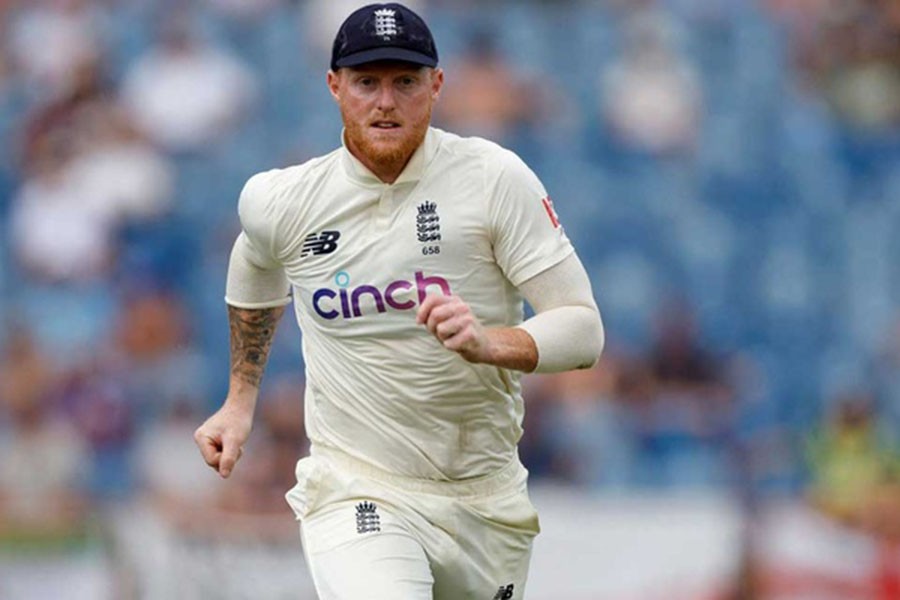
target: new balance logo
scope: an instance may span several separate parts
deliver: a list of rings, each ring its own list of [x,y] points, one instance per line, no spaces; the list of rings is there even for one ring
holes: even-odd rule
[[[514,584],[511,583],[505,586],[501,586],[498,590],[496,594],[494,595],[493,600],[509,600],[513,598]]]
[[[360,534],[371,532],[377,532],[381,531],[380,524],[380,517],[376,511],[377,507],[373,502],[365,501],[356,505],[356,512],[357,532]]]
[[[302,247],[301,258],[309,254],[318,255],[333,253],[337,247],[337,241],[341,235],[339,231],[327,230],[319,234],[313,233],[308,235],[305,239]]]
[[[441,241],[440,224],[440,218],[436,211],[438,206],[433,202],[427,201],[418,206],[418,214],[416,220],[418,241],[423,243]]]

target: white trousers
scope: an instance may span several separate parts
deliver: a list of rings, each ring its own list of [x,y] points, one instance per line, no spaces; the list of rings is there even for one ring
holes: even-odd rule
[[[529,499],[526,488],[527,472],[517,459],[491,476],[470,481],[445,483],[406,478],[389,474],[339,452],[317,448],[297,464],[297,485],[288,492],[287,499],[299,519],[304,552],[320,600],[510,600],[523,598],[533,538],[539,531],[537,514]]]

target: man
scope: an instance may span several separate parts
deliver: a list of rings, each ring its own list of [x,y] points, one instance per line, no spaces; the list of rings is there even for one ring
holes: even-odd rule
[[[231,256],[227,285],[232,351],[230,389],[222,408],[197,430],[195,438],[207,463],[227,478],[249,434],[259,385],[275,327],[292,288],[296,315],[302,331],[307,380],[305,408],[312,455],[297,462],[297,484],[286,496],[299,520],[307,563],[321,599],[405,599],[522,598],[537,520],[526,490],[527,472],[516,457],[523,413],[519,379],[522,372],[585,368],[595,364],[603,344],[603,329],[586,273],[562,230],[543,186],[516,155],[482,139],[458,137],[428,126],[444,80],[431,34],[421,18],[398,3],[365,6],[351,14],[337,32],[327,84],[341,111],[344,127],[343,148],[301,165],[254,175],[243,190],[238,208],[243,228]],[[523,294],[537,314],[523,324]]]

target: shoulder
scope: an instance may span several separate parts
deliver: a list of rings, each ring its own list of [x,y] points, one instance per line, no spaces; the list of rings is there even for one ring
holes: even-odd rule
[[[439,138],[441,151],[445,158],[452,161],[465,161],[481,167],[489,184],[498,180],[508,177],[534,177],[533,173],[523,160],[513,151],[487,139],[475,136],[464,137],[437,129],[434,129]]]
[[[475,136],[469,136],[465,137],[436,128],[432,128],[439,143],[440,150],[444,155],[478,161],[489,161],[497,160],[512,152],[493,141]]]
[[[316,182],[327,175],[337,162],[337,151],[311,159],[301,164],[283,168],[278,168],[256,173],[247,180],[240,194],[239,211],[242,219],[256,213],[271,215],[278,215],[291,205],[302,204],[307,195],[306,191],[315,187]]]

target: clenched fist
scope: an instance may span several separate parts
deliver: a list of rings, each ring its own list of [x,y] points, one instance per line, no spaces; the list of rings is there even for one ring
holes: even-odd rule
[[[490,341],[482,325],[465,302],[457,296],[428,295],[420,306],[417,313],[417,323],[422,324],[448,349],[458,353],[468,362],[490,362]]]
[[[449,350],[456,352],[467,361],[474,363],[486,363],[500,367],[530,372],[536,367],[538,359],[537,347],[531,336],[524,330],[514,327],[497,327],[485,328],[471,310],[468,304],[457,296],[428,295],[419,307],[416,317],[417,323],[423,325]]]
[[[226,402],[223,406],[200,426],[194,433],[194,438],[206,463],[219,473],[221,477],[228,478],[243,453],[243,447],[249,436],[252,426],[253,412],[230,405]]]

